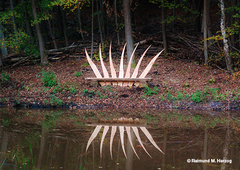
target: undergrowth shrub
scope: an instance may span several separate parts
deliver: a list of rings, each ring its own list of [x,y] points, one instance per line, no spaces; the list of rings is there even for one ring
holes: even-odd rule
[[[3,72],[2,75],[2,81],[4,82],[9,80],[10,79],[10,75],[6,72]]]
[[[55,80],[56,75],[55,74],[52,70],[50,71],[45,71],[43,68],[42,75],[42,81],[44,84],[44,86],[48,87],[52,87],[56,85],[57,83],[56,78]]]

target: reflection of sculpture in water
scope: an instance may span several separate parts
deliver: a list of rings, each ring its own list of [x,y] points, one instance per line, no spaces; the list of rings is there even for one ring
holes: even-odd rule
[[[117,130],[117,127],[119,127],[120,139],[123,152],[126,158],[127,158],[126,151],[125,153],[124,138],[124,129],[125,129],[131,146],[138,159],[140,159],[137,153],[134,148],[132,140],[131,129],[134,133],[140,144],[146,153],[152,158],[144,146],[140,137],[138,128],[138,126],[141,130],[153,145],[157,149],[164,154],[162,150],[157,145],[152,136],[146,128],[140,121],[137,117],[134,121],[132,118],[126,119],[128,118],[122,118],[118,119],[113,119],[112,121],[108,121],[106,122],[100,119],[100,123],[94,124],[90,124],[88,125],[92,126],[96,125],[96,127],[89,139],[87,144],[86,151],[87,151],[89,147],[93,140],[94,140],[101,129],[104,126],[103,131],[100,146],[100,155],[102,158],[102,148],[104,139],[108,131],[110,126],[112,127],[110,139],[110,154],[112,159],[112,148],[113,140]]]

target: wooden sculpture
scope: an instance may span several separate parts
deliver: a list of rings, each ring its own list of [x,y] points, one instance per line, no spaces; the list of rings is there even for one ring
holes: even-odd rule
[[[145,69],[138,78],[137,78],[140,65],[142,61],[144,56],[151,46],[148,47],[142,55],[138,62],[137,66],[134,70],[132,75],[130,75],[131,71],[131,65],[133,58],[135,52],[138,45],[138,43],[136,46],[129,60],[129,61],[125,75],[124,76],[123,62],[124,54],[126,46],[126,43],[124,46],[121,56],[119,71],[119,75],[117,78],[117,76],[112,59],[111,52],[111,45],[110,43],[109,54],[109,61],[110,65],[111,77],[110,77],[102,58],[101,47],[99,44],[99,53],[101,65],[102,66],[103,78],[97,67],[93,62],[89,56],[85,47],[85,50],[86,56],[89,63],[96,77],[92,78],[84,78],[87,80],[91,80],[91,84],[93,85],[97,85],[98,83],[102,86],[109,85],[116,85],[125,87],[127,86],[132,87],[133,85],[138,86],[143,86],[148,82],[152,80],[153,79],[145,76],[148,74],[157,58],[159,57],[164,50],[164,49],[155,56],[150,62]]]

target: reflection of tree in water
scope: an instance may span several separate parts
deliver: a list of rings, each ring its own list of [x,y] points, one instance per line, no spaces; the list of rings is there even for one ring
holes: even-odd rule
[[[122,149],[124,154],[126,158],[128,158],[125,150],[124,139],[124,131],[126,131],[128,138],[128,149],[130,145],[137,158],[140,159],[133,145],[133,140],[135,140],[134,135],[135,135],[144,151],[151,157],[151,156],[147,151],[143,144],[139,134],[138,127],[142,131],[152,144],[155,148],[164,154],[161,149],[157,145],[152,136],[142,122],[141,124],[138,118],[134,120],[132,118],[126,119],[128,118],[121,118],[119,119],[114,119],[111,121],[106,122],[102,120],[101,119],[99,123],[88,124],[92,126],[96,126],[96,127],[89,139],[87,144],[86,151],[87,151],[90,145],[102,128],[103,126],[103,131],[100,146],[100,157],[102,157],[102,152],[103,142],[110,127],[111,126],[110,146],[110,154],[112,159],[112,149],[113,139],[116,133],[117,129],[117,127],[119,128],[120,138]]]

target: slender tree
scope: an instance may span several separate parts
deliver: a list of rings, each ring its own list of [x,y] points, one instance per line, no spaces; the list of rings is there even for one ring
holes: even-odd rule
[[[115,22],[117,35],[117,39],[118,45],[120,44],[119,31],[118,26],[118,22],[117,9],[117,2],[118,1],[114,0],[115,12]]]
[[[225,58],[227,69],[230,74],[232,73],[232,67],[231,58],[229,52],[229,48],[228,41],[226,37],[225,24],[225,13],[224,11],[225,9],[223,0],[220,0],[221,14],[221,21],[220,25],[223,41],[223,50]]]
[[[3,66],[2,59],[2,51],[0,49],[0,67]]]
[[[17,32],[16,22],[15,18],[15,14],[13,8],[13,0],[10,0],[11,7],[12,15],[13,24],[14,28],[14,32]]]
[[[59,47],[57,47],[57,43],[55,37],[53,33],[52,26],[50,19],[46,20],[48,21],[49,29],[51,38],[52,38],[55,50],[56,49]],[[48,12],[47,13],[49,16]]]
[[[207,0],[204,0],[204,9],[203,16],[203,20],[204,24],[203,22],[204,32],[203,30],[204,34],[204,53],[205,61],[205,65],[208,65],[208,54],[207,39],[206,41],[207,37],[207,3],[208,5]]]
[[[44,43],[41,32],[40,27],[38,22],[36,22],[35,25],[38,38],[39,44],[39,48],[40,52],[41,62],[43,65],[47,65],[48,63],[47,55],[46,54],[45,50]],[[36,9],[35,0],[31,0],[32,5],[32,9],[34,20],[37,21],[37,13]]]
[[[91,58],[93,58],[93,48],[94,34],[93,30],[94,28],[94,0],[92,0],[92,24],[91,22],[92,29],[91,27],[92,31],[91,40],[92,40],[91,45]]]
[[[66,47],[69,46],[68,38],[67,33],[66,18],[64,10],[63,12],[63,8],[61,5],[60,9],[61,15],[62,16],[63,30],[65,42],[65,45]]]
[[[163,3],[165,2],[162,2],[161,12],[162,26],[162,33],[163,37],[164,51],[165,56],[168,52],[168,51],[167,36],[165,24],[164,19],[165,21],[164,7]]]
[[[82,40],[84,40],[83,29],[82,28],[81,15],[81,10],[79,5],[78,3],[77,10],[77,16],[79,27],[80,33]]]
[[[3,28],[1,22],[0,23],[0,40],[2,44],[0,45],[1,49],[0,49],[2,53],[2,55],[8,55],[8,53],[5,43],[4,39],[4,35]]]
[[[124,11],[124,15],[125,31],[125,37],[127,44],[127,60],[129,61],[130,58],[133,51],[133,44],[132,31],[131,22],[130,9],[130,5],[129,0],[123,0]]]
[[[98,0],[96,0],[97,14],[98,20],[99,30],[100,34],[101,44],[103,44],[103,38],[102,27],[100,19],[100,16],[99,11],[100,13],[99,9],[99,5]]]

